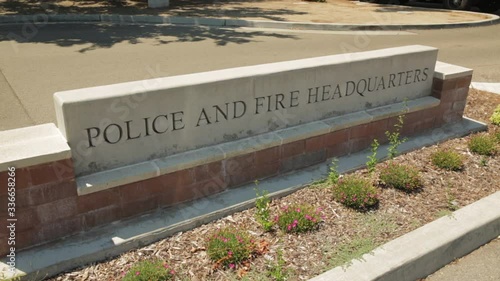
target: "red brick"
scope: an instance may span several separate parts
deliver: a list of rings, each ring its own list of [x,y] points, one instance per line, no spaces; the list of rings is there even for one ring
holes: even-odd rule
[[[157,181],[159,180],[153,179],[149,179],[143,181],[132,183],[117,187],[115,187],[119,194],[121,204],[134,201],[150,198],[154,198],[160,194],[161,194],[164,188],[162,184]]]
[[[15,241],[16,245],[14,247],[16,248],[16,252],[18,252],[22,249],[28,248],[40,243],[40,242],[36,237],[35,232],[31,230],[25,231],[17,231],[17,229],[16,228],[16,232]],[[6,251],[8,249],[13,246],[7,244],[8,239],[5,239],[5,245],[2,238],[0,241],[3,244],[0,246],[6,246],[5,249],[3,248],[0,249],[0,252]]]
[[[30,206],[39,205],[70,197],[77,197],[77,192],[76,185],[73,179],[70,181],[64,181],[56,183],[51,183],[37,186],[26,189],[18,190],[16,194],[17,203],[18,207]]]
[[[349,137],[350,129],[343,129],[341,130],[332,132],[325,135],[325,144],[327,147],[331,147],[338,144],[346,143],[349,139]]]
[[[325,135],[321,135],[319,136],[313,137],[305,140],[305,153],[317,151],[325,148],[326,142],[326,137]]]
[[[254,166],[255,160],[255,153],[251,153],[247,154],[231,158],[224,161],[224,165],[226,175],[238,174],[242,172],[243,171],[250,170]]]
[[[15,215],[15,219],[17,219],[16,226],[16,232],[24,231],[30,229],[39,224],[39,221],[36,213],[34,208],[18,208],[16,211]],[[7,217],[3,218],[2,217],[2,221],[4,221],[8,218]]]
[[[35,239],[40,242],[48,242],[75,234],[84,230],[83,216],[74,216],[65,219],[61,219],[51,223],[43,224],[37,233]]]
[[[227,186],[226,187],[225,183],[219,180],[208,180],[206,181],[197,183],[185,189],[177,190],[175,197],[177,202],[180,203],[189,201],[200,198],[206,197],[211,195],[216,194],[225,190]]]
[[[423,132],[431,129],[435,127],[435,117],[429,117],[431,118],[426,118],[424,119],[420,122],[416,124],[415,125],[414,130],[414,134]]]
[[[466,105],[466,101],[457,101],[452,104],[452,110],[460,114],[462,114],[464,110]]]
[[[269,148],[255,152],[255,163],[256,165],[279,162],[280,158],[280,146],[276,146],[276,147]]]
[[[158,203],[159,207],[164,207],[174,205],[176,202],[177,204],[176,197],[176,193],[179,191],[177,191],[179,188],[175,186],[170,186],[166,187],[158,199],[159,201]]]
[[[114,205],[112,206],[108,206],[90,211],[82,215],[85,228],[86,229],[110,223],[114,221],[120,220],[122,218],[121,209],[118,205]]]
[[[102,208],[114,206],[118,206],[120,203],[120,195],[116,188],[112,188],[114,189],[109,189],[85,195],[79,196],[77,197],[77,201],[78,213],[85,213]]]
[[[356,126],[351,128],[350,137],[351,140],[357,140],[361,139],[366,140],[370,143],[375,139],[381,139],[385,138],[385,131],[389,130],[388,125],[390,119],[385,119],[373,122],[366,124]]]
[[[350,144],[347,140],[346,142],[341,143],[331,146],[330,145],[327,149],[327,158],[345,156],[343,155],[348,155],[350,152]]]
[[[456,88],[457,86],[457,79],[449,79],[443,80],[436,78],[433,79],[433,84],[432,88],[433,90],[442,91],[452,90]]]
[[[31,176],[28,168],[21,168],[19,169],[15,169],[14,174],[15,172],[14,177],[9,176],[8,171],[0,172],[0,195],[1,195],[7,192],[8,177],[9,178],[14,178],[15,180],[15,186],[16,190],[25,189],[23,188],[31,187],[32,183],[31,182]]]
[[[27,248],[40,243],[40,241],[36,236],[36,231],[31,230],[27,230],[25,231],[17,231],[16,234],[16,244],[17,248]]]
[[[353,153],[358,152],[365,149],[369,147],[372,141],[371,139],[365,138],[360,138],[358,139],[351,139],[350,142],[350,153]]]
[[[5,257],[9,252],[10,246],[8,245],[7,238],[0,238],[0,256]]]
[[[0,196],[3,196],[7,194],[8,186],[8,172],[6,171],[2,171],[4,172],[0,172]],[[1,205],[4,206],[6,205]]]
[[[77,207],[76,198],[71,197],[37,206],[35,209],[38,219],[42,225],[44,224],[60,220],[69,217],[73,216],[77,214]]]
[[[166,187],[167,188],[173,186],[188,186],[194,183],[195,181],[194,174],[194,170],[192,169],[187,169],[179,171],[178,171],[163,175],[153,179],[155,182],[161,186],[162,192],[164,192]]]
[[[9,202],[8,200],[8,196],[6,195],[0,195],[0,217],[7,217],[7,207]],[[16,196],[16,200],[17,202],[17,198]],[[17,208],[17,205],[16,206]]]
[[[457,78],[456,85],[457,88],[464,88],[469,89],[470,84],[472,80],[472,75],[468,75],[470,76],[460,77],[462,78]]]
[[[122,218],[126,218],[131,217],[138,215],[155,211],[159,206],[159,196],[157,196],[153,198],[148,198],[131,202],[124,202],[120,207],[120,213]]]
[[[56,169],[54,168],[53,163],[45,163],[47,164],[43,164],[35,166],[29,167],[29,169],[31,176],[33,186],[34,186],[55,182],[57,182],[61,180],[56,173]],[[58,164],[58,171],[60,170],[60,166]]]
[[[447,112],[451,111],[452,105],[453,105],[453,101],[449,101],[447,102],[441,101],[439,107],[440,112],[438,114],[440,113],[443,114]]]
[[[462,101],[467,99],[469,89],[465,88],[460,88],[454,90],[444,91],[440,93],[440,98],[439,98],[441,102],[447,102]]]
[[[225,182],[227,182],[229,187],[234,187],[242,184],[251,182],[255,180],[254,175],[254,169],[253,167],[251,168],[238,170],[231,173],[227,173],[226,175]]]
[[[405,114],[403,128],[421,120],[423,116],[423,111],[421,110],[419,111],[413,112]]]
[[[217,162],[213,162],[208,164],[198,166],[194,168],[193,167],[196,182],[200,182],[209,179],[222,173],[222,162],[218,161]]]
[[[281,159],[285,159],[291,157],[302,154],[305,152],[305,140],[299,140],[301,141],[297,141],[290,143],[281,145]]]
[[[274,162],[272,163],[262,164],[256,165],[255,170],[254,178],[257,179],[261,179],[272,176],[277,175],[279,172],[280,162]]]
[[[75,178],[74,169],[74,167],[72,159],[67,159],[63,160],[60,160],[52,163],[52,166],[56,176],[59,180],[70,180],[74,178]]]

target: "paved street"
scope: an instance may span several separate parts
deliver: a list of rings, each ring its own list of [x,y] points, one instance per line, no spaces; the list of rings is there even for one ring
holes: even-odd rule
[[[0,106],[0,130],[50,122],[55,122],[55,117],[52,96],[57,91],[172,75],[280,61],[414,44],[434,46],[440,49],[439,60],[475,69],[474,81],[485,82],[500,82],[500,25],[474,28],[401,32],[329,32],[241,29],[226,29],[199,27],[132,25],[113,26],[109,25],[49,24],[35,28],[21,25],[0,25],[0,92],[2,102]]]
[[[496,281],[500,280],[500,269],[499,265],[500,257],[500,238],[499,238],[489,243],[488,245],[481,248],[445,267],[435,273],[426,279],[426,281],[471,281],[475,280],[488,281]]]

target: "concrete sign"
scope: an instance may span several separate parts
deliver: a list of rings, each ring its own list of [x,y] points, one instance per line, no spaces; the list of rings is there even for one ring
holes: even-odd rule
[[[321,57],[222,70],[147,80],[61,92],[54,94],[58,126],[71,147],[77,176],[84,175],[154,159],[193,149],[235,140],[314,121],[430,95],[438,49],[424,46],[407,46],[374,51]]]

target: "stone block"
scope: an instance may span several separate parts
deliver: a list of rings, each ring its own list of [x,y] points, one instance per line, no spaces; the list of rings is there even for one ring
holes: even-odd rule
[[[319,120],[362,111],[394,103],[429,96],[438,49],[422,46],[402,47],[344,55],[338,55],[244,67],[125,83],[56,93],[54,97],[58,125],[73,151],[75,173],[78,177],[165,157],[191,150],[238,140],[280,130],[293,130],[293,126],[306,125],[297,129],[318,135],[326,133],[315,127],[308,132],[310,126],[317,125],[331,131]],[[294,141],[292,137],[285,137],[286,141]]]
[[[28,127],[4,131],[0,132],[0,155],[2,155],[2,159],[0,159],[0,172],[6,171],[9,166],[14,166],[18,169],[52,162],[71,158],[71,151],[66,141],[54,124],[45,124]]]

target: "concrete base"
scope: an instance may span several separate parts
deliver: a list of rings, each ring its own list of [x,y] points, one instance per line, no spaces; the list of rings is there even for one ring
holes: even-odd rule
[[[16,253],[18,276],[23,276],[21,280],[36,280],[55,275],[63,271],[118,255],[129,250],[154,242],[179,232],[184,231],[254,206],[255,198],[254,183],[247,185],[167,209],[148,215],[125,221],[113,223],[97,229],[56,242]],[[452,256],[457,257],[470,251],[487,242],[487,238],[494,232],[499,235],[500,209],[492,207],[480,215],[465,216],[472,207],[465,207],[455,216],[462,219],[455,221],[459,225],[469,225],[469,221],[474,227],[456,227],[453,238],[460,241],[460,237],[466,237],[468,242],[460,244],[460,251],[454,251]],[[329,170],[328,164],[323,163],[297,172],[260,181],[261,190],[268,190],[273,198],[285,196],[300,189],[313,182],[325,178]],[[426,146],[486,129],[486,125],[470,119],[463,119],[462,121],[444,126],[413,138],[399,147],[402,153],[411,151]],[[369,150],[339,158],[339,171],[343,173],[364,167]],[[494,197],[485,199],[475,204],[500,204],[500,193]],[[7,275],[7,267],[5,258],[0,265],[0,279],[11,277]],[[422,252],[412,251],[420,256],[408,257],[409,263],[394,263],[398,265],[411,267],[411,260],[418,262]],[[436,239],[436,243],[442,243],[443,248],[436,246],[438,251],[446,252],[447,246],[451,242],[445,239]],[[439,233],[446,233],[454,220],[450,220]],[[400,273],[396,266],[382,268]],[[491,219],[496,217],[496,226],[492,228]],[[379,147],[381,152],[386,151],[387,145]],[[386,154],[380,152],[380,159],[386,158]],[[484,227],[484,235],[474,235],[482,232]],[[428,250],[437,251],[433,247]],[[400,250],[406,251],[406,247]]]
[[[169,0],[148,0],[148,7],[151,8],[164,8],[169,7]]]

